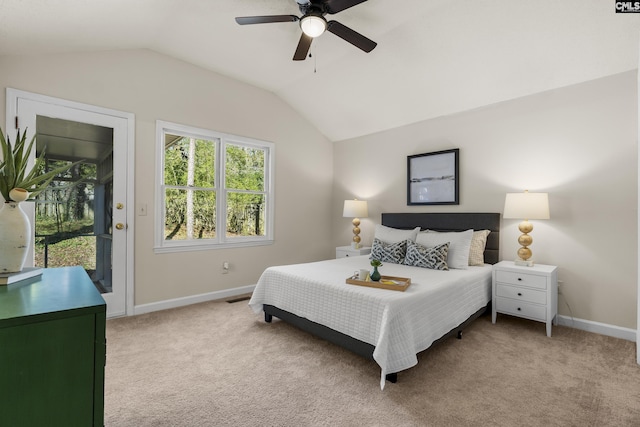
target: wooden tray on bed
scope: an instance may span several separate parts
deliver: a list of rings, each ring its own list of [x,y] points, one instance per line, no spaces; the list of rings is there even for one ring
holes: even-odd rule
[[[386,276],[382,275],[379,282],[371,281],[365,281],[359,280],[353,276],[346,279],[346,283],[349,284],[369,287],[385,289],[399,291],[405,291],[409,287],[411,283],[411,279],[409,278],[390,276]],[[386,284],[381,282],[385,280],[397,282],[394,284]]]

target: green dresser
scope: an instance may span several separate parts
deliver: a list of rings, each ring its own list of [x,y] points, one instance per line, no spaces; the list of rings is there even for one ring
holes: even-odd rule
[[[41,277],[0,287],[0,425],[11,427],[104,426],[104,370],[106,355],[105,327],[106,323],[106,304],[82,267],[64,267],[60,268],[44,269]]]

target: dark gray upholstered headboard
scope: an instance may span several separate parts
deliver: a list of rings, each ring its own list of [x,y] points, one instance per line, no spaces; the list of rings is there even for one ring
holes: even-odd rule
[[[500,213],[382,213],[382,225],[395,228],[404,229],[411,229],[419,226],[423,229],[428,229],[438,231],[462,231],[470,229],[479,230],[489,230],[492,232],[488,236],[484,254],[485,262],[489,264],[494,264],[499,261],[500,221]]]

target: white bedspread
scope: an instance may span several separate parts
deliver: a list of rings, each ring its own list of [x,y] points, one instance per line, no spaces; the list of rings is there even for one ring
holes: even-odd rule
[[[407,369],[417,364],[416,354],[426,349],[436,340],[460,324],[491,300],[491,265],[471,267],[467,270],[440,271],[387,263],[380,270],[381,274],[390,276],[411,277],[411,284],[405,292],[386,290],[346,284],[345,279],[361,268],[370,269],[368,255],[309,263],[271,267],[265,270],[260,278],[249,303],[254,312],[261,313],[263,304],[272,305],[375,346],[373,357],[381,368],[381,388],[384,388],[386,374]]]

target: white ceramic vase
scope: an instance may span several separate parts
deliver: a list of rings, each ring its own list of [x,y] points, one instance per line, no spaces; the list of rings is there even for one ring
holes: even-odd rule
[[[0,210],[0,273],[21,272],[24,266],[31,239],[31,232],[29,219],[25,213],[21,208],[19,202],[11,201],[4,203]]]

